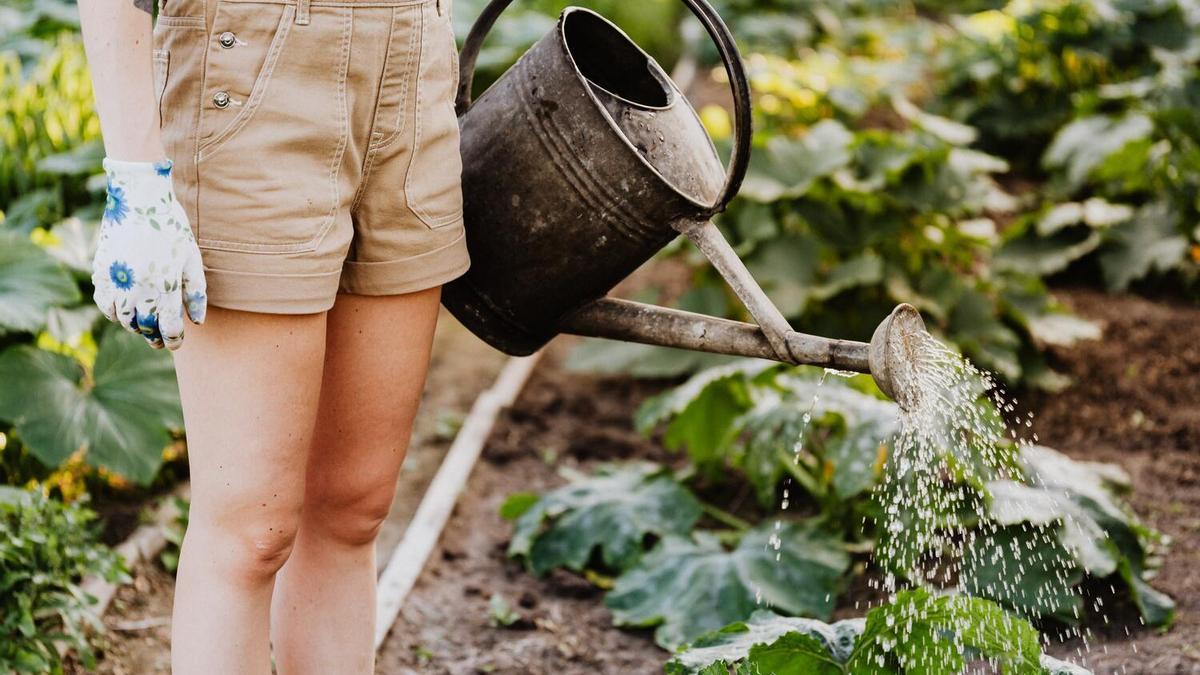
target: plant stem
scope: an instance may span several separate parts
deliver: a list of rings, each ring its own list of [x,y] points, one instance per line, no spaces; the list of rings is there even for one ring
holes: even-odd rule
[[[702,509],[705,514],[724,525],[731,527],[741,532],[750,529],[753,524],[727,511],[708,503],[701,502]]]
[[[820,488],[815,479],[810,475],[802,470],[795,461],[793,456],[783,449],[779,449],[778,454],[779,460],[787,472],[806,490],[812,495],[816,497],[822,497],[825,493]]]

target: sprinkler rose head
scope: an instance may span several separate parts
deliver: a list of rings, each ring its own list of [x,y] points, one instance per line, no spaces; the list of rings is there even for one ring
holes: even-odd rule
[[[886,319],[875,330],[869,346],[869,367],[872,376],[882,391],[906,410],[914,409],[920,398],[917,374],[919,359],[919,343],[928,333],[919,312],[911,304],[903,303],[896,307]]]

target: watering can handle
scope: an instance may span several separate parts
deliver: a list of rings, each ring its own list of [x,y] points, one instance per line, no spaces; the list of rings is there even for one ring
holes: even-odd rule
[[[722,211],[739,190],[749,163],[751,129],[751,103],[748,79],[733,35],[715,10],[704,0],[681,0],[701,23],[717,48],[728,76],[733,95],[734,115],[734,142],[723,188],[719,197],[703,216],[709,217]],[[471,94],[476,61],[484,39],[498,18],[513,0],[491,0],[477,18],[468,35],[461,50],[459,72],[459,84],[456,100],[456,111],[461,116],[470,108],[472,101]]]

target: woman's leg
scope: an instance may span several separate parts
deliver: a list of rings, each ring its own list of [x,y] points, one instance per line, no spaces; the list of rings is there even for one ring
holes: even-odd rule
[[[327,674],[366,675],[374,672],[373,631],[376,581],[375,538],[393,500],[397,478],[407,447],[426,374],[439,305],[440,287],[412,294],[375,297],[341,294],[329,314],[324,376],[317,425],[308,462],[306,492],[300,527],[291,557],[280,573],[273,603],[272,637],[279,675]]]
[[[172,623],[172,667],[174,675],[225,673],[264,675],[271,673],[268,638],[270,600],[276,572],[289,555],[300,519],[305,479],[305,467],[318,407],[325,342],[326,315],[268,315],[210,308],[205,325],[188,327],[186,342],[175,358],[188,433],[188,449],[191,478],[191,511],[179,565]]]

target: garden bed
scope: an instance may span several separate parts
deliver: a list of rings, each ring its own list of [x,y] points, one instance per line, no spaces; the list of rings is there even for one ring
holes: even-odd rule
[[[561,366],[569,341],[553,345],[515,405],[499,421],[435,553],[409,597],[380,655],[378,673],[659,673],[667,655],[654,645],[649,632],[617,630],[601,602],[603,591],[579,576],[557,571],[539,580],[504,555],[511,529],[496,513],[508,493],[549,488],[563,482],[556,472],[561,467],[587,469],[606,461],[632,459],[672,462],[657,443],[634,432],[630,416],[639,403],[664,385],[565,373]],[[1038,415],[1034,429],[1042,441],[1078,459],[1109,461],[1123,466],[1133,478],[1132,504],[1147,522],[1173,538],[1174,546],[1154,584],[1177,600],[1176,627],[1162,635],[1141,627],[1134,612],[1117,606],[1110,626],[1091,625],[1099,640],[1052,646],[1050,652],[1073,659],[1084,648],[1088,664],[1098,672],[1166,674],[1200,672],[1200,431],[1200,344],[1194,327],[1200,324],[1200,310],[1178,304],[1073,290],[1060,295],[1082,315],[1105,323],[1105,338],[1054,353],[1058,366],[1073,376],[1076,384],[1057,396],[1033,394],[1018,397]],[[496,594],[521,617],[510,628],[493,627],[490,604]],[[845,598],[837,616],[862,615]]]

